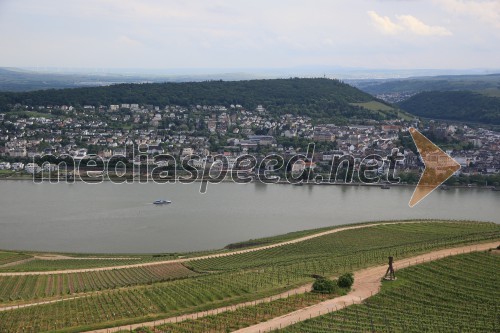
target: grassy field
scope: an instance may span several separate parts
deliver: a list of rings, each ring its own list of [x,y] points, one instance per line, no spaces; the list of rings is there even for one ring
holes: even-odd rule
[[[361,268],[385,263],[390,253],[399,259],[440,248],[450,247],[473,242],[489,241],[500,238],[500,226],[490,223],[453,222],[449,223],[407,223],[374,227],[345,231],[291,245],[239,255],[190,262],[196,269],[208,272],[179,280],[162,282],[140,280],[141,286],[126,287],[117,283],[118,275],[109,277],[109,270],[107,284],[97,292],[72,300],[0,312],[0,332],[28,332],[61,331],[76,332],[86,329],[138,322],[208,309],[274,295],[312,281],[311,274],[333,275]],[[13,286],[32,285],[25,290],[41,290],[48,285],[54,285],[55,281],[49,283],[17,280],[3,285],[1,291],[5,295],[12,294]],[[104,276],[88,276],[89,281],[104,280]]]
[[[342,310],[302,322],[282,330],[289,333],[360,332],[498,332],[500,328],[500,309],[497,304],[500,297],[500,255],[488,253],[472,253],[447,258],[401,270],[397,274],[398,279],[394,282],[384,282],[380,293],[370,298],[363,304],[350,306]]]
[[[500,89],[498,88],[488,88],[490,89],[486,89],[479,91],[478,92],[487,96],[494,97],[500,97]]]
[[[359,106],[372,111],[390,111],[394,110],[394,108],[386,104],[380,102],[374,101],[368,101],[370,102],[358,103],[351,103],[351,105],[354,105]]]
[[[389,105],[376,101],[368,101],[370,102],[356,103],[349,103],[352,105],[361,107],[365,109],[373,112],[377,112],[381,115],[385,116],[390,115],[394,115],[402,119],[406,120],[410,120],[414,118],[411,114],[395,108]]]

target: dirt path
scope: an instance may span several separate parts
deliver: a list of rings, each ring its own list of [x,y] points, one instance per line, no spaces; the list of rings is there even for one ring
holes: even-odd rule
[[[33,257],[1,265],[0,264],[0,268],[15,266],[27,263],[31,261],[38,260],[54,261],[59,260],[139,260],[142,258],[124,257],[74,257],[56,254],[40,254],[38,255],[34,255]],[[27,273],[37,274],[39,272],[24,272]],[[61,272],[66,272],[64,271],[58,271]]]
[[[84,295],[83,296],[67,297],[69,298],[50,300],[37,302],[35,303],[30,303],[15,305],[0,307],[0,312],[5,311],[13,310],[23,308],[48,304],[54,303],[71,300],[80,298],[84,297],[88,297]]]
[[[9,267],[18,265],[22,264],[35,260],[35,258],[33,257],[25,259],[24,259],[12,262],[6,264],[0,265],[0,268]]]
[[[132,257],[75,257],[63,255],[55,254],[41,254],[39,255],[35,255],[34,258],[40,260],[49,260],[47,261],[56,260],[139,260],[142,258]]]
[[[367,298],[375,294],[380,290],[381,282],[381,278],[385,273],[388,265],[382,265],[361,270],[354,273],[355,281],[352,290],[349,294],[319,303],[279,317],[274,318],[268,321],[236,331],[240,333],[263,332],[288,326],[295,323],[333,311],[339,310],[349,305],[361,302]],[[258,300],[196,313],[189,314],[170,318],[142,323],[92,331],[87,332],[102,333],[110,333],[122,330],[128,330],[146,326],[151,327],[158,326],[165,323],[173,323],[189,319],[194,319],[223,312],[230,311],[243,307],[268,302],[294,294],[300,294],[311,290],[311,283],[287,292]],[[438,250],[406,259],[399,260],[394,262],[394,266],[396,270],[406,267],[415,265],[445,257],[469,252],[486,250],[498,246],[499,242],[486,243],[475,245],[471,245],[448,249]]]
[[[64,273],[77,273],[84,272],[101,271],[117,269],[130,268],[158,265],[170,263],[181,263],[195,260],[222,257],[239,254],[263,250],[276,247],[292,244],[335,233],[347,230],[349,230],[372,227],[383,225],[405,223],[427,223],[431,221],[411,221],[407,222],[388,222],[365,224],[338,228],[286,241],[269,245],[252,248],[203,256],[188,258],[175,259],[137,264],[91,268],[64,270],[33,272],[10,272],[0,273],[0,276],[38,275],[46,275]],[[456,222],[440,221],[436,221],[433,223],[454,223]]]

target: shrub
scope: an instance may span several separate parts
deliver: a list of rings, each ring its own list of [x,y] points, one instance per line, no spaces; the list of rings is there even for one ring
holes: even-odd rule
[[[353,274],[351,273],[346,273],[344,274],[338,278],[337,285],[341,288],[345,288],[349,289],[353,285],[354,279]]]
[[[154,333],[154,332],[151,328],[147,327],[141,327],[136,329],[132,332],[137,333]]]
[[[316,280],[313,284],[313,290],[314,292],[323,293],[335,293],[338,289],[336,282],[326,278],[322,277],[317,279]]]

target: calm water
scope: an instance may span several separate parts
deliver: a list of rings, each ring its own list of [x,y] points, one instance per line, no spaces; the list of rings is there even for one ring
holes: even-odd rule
[[[29,181],[1,181],[0,186],[0,248],[7,249],[79,252],[160,252],[189,251],[220,248],[229,243],[259,237],[312,228],[364,221],[389,219],[428,218],[468,219],[500,222],[500,192],[475,189],[451,189],[447,191],[435,191],[414,208],[407,207],[414,188],[392,188],[386,191],[379,188],[340,186],[301,186],[250,184],[244,185],[227,183],[209,186],[206,194],[199,194],[199,184],[99,184],[35,184]],[[171,199],[174,204],[158,207],[150,203],[159,198]]]

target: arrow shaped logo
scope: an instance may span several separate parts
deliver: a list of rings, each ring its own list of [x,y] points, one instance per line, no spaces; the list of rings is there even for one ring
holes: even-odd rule
[[[409,202],[409,206],[413,207],[438,187],[456,172],[460,169],[460,164],[452,158],[418,131],[414,128],[410,128],[410,133],[423,161],[425,165],[425,169]]]

